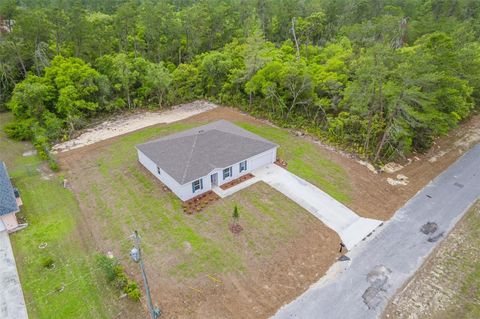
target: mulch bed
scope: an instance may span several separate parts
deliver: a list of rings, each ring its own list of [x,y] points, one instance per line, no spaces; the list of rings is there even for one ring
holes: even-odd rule
[[[231,223],[229,226],[230,231],[234,234],[239,234],[243,229],[243,228],[240,224],[236,223]]]
[[[274,163],[279,166],[283,168],[286,168],[287,166],[287,162],[281,159],[282,158],[277,158],[275,162]]]
[[[187,201],[183,202],[182,207],[185,213],[191,215],[189,214],[193,214],[201,212],[206,206],[220,198],[217,194],[212,191],[208,191]]]
[[[226,190],[245,181],[254,177],[255,176],[250,173],[248,173],[236,179],[222,185],[219,187],[223,190]]]

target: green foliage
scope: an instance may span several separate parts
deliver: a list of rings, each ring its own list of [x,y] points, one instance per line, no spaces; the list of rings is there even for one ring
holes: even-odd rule
[[[9,123],[4,126],[4,130],[8,137],[18,140],[25,141],[25,140],[29,140],[33,137],[33,133],[31,128],[34,121],[34,119],[30,118],[31,119],[20,120],[16,120]]]
[[[103,254],[98,254],[96,257],[97,264],[102,268],[108,281],[112,283],[115,279],[117,275],[115,270],[116,268],[115,260],[112,259]]]
[[[27,119],[30,118],[41,118],[42,114],[51,107],[55,97],[54,88],[48,80],[44,78],[29,74],[24,80],[16,85],[13,91],[12,96],[7,106],[17,118]]]
[[[237,223],[239,219],[240,216],[239,213],[238,207],[239,206],[235,205],[233,210],[232,217],[234,221],[234,223]]]
[[[62,179],[55,176],[45,180],[40,171],[45,163],[36,156],[23,157],[26,143],[8,139],[3,132],[3,125],[12,120],[13,114],[1,113],[0,118],[0,156],[6,163],[11,177],[15,180],[15,184],[20,190],[24,204],[21,210],[21,215],[30,225],[19,233],[11,234],[10,239],[15,255],[16,266],[22,281],[22,287],[29,316],[33,318],[70,318],[74,313],[77,318],[113,318],[118,312],[121,301],[118,301],[118,293],[113,293],[100,277],[101,273],[92,270],[97,267],[91,259],[91,251],[83,244],[85,238],[81,238],[76,224],[81,213],[74,195],[71,191],[62,187]],[[49,270],[43,268],[42,261],[49,256],[53,257],[56,268]],[[73,282],[61,292],[56,290],[69,282]],[[39,243],[49,243],[45,249],[38,249]]]
[[[135,86],[142,73],[142,66],[147,62],[142,58],[136,58],[123,53],[112,55],[105,55],[99,58],[97,62],[98,67],[101,72],[106,75],[110,83],[113,92],[118,98],[122,100],[121,106],[132,108],[135,106]]]
[[[44,257],[41,262],[42,267],[45,268],[49,269],[53,267],[54,263],[54,259],[51,257]]]
[[[43,145],[71,135],[98,114],[136,108],[160,108],[201,98],[231,104],[285,126],[305,129],[374,161],[385,160],[428,149],[434,138],[448,132],[468,117],[480,98],[480,29],[478,3],[469,0],[447,1],[372,1],[361,0],[253,1],[239,1],[161,2],[119,0],[115,5],[95,1],[73,6],[58,6],[46,0],[41,7],[29,1],[18,7],[14,1],[0,7],[4,16],[16,21],[11,31],[2,36],[0,43],[0,108],[8,107],[16,115],[16,123],[8,127],[9,136],[34,139]],[[31,120],[29,132],[23,120]]]
[[[147,103],[161,107],[165,106],[166,102],[166,97],[169,91],[172,81],[172,77],[169,70],[165,67],[164,63],[148,63],[146,71],[144,75],[144,79],[142,82],[142,86],[139,90],[141,96],[146,99]]]
[[[97,264],[103,269],[107,280],[111,284],[118,289],[122,291],[131,299],[135,301],[140,301],[141,293],[137,283],[129,279],[126,275],[123,266],[119,263],[117,259],[108,257],[102,254],[98,254],[96,257]]]
[[[139,288],[136,282],[130,281],[129,280],[125,286],[124,285],[124,290],[123,290],[131,300],[135,301],[139,301],[141,296],[141,293]]]
[[[49,141],[56,141],[62,136],[67,124],[72,133],[84,117],[95,112],[99,104],[95,101],[98,88],[96,82],[99,78],[99,74],[82,60],[77,58],[65,58],[59,55],[51,61],[51,65],[45,68],[45,74],[42,78],[34,75],[28,75],[26,79],[16,85],[8,105],[17,119],[25,119],[30,121],[21,122],[17,120],[17,132],[10,131],[9,136],[20,135],[23,139],[27,136],[33,139],[36,147],[41,149],[48,148]],[[26,132],[25,123],[29,123],[33,134],[19,134]]]
[[[171,94],[171,100],[178,102],[186,102],[194,100],[201,97],[201,89],[199,84],[200,80],[198,68],[193,65],[189,64],[181,64],[172,72],[173,84],[173,91]]]

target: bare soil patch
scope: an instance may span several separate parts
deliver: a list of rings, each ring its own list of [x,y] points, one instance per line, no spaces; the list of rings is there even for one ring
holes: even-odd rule
[[[362,164],[354,156],[320,142],[316,143],[329,155],[331,160],[341,165],[348,173],[352,186],[352,192],[353,200],[348,206],[360,216],[387,220],[391,218],[393,214],[421,189],[447,168],[468,150],[480,141],[480,114],[474,114],[470,119],[466,121],[459,127],[448,134],[436,140],[433,147],[426,154],[413,154],[403,162],[401,168],[397,168],[390,173],[384,172],[373,173],[367,166]],[[315,140],[307,135],[303,135],[306,138]],[[389,184],[389,180],[394,182]]]

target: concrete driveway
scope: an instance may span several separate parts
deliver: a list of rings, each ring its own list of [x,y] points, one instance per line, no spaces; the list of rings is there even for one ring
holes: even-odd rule
[[[388,301],[415,273],[432,251],[450,231],[473,203],[480,197],[480,145],[479,144],[463,156],[410,200],[406,205],[396,212],[393,218],[389,221],[367,241],[363,242],[353,251],[348,253],[351,262],[337,262],[324,277],[291,303],[281,308],[273,318],[280,319],[302,318],[341,319],[367,319],[380,317]],[[435,227],[425,227],[429,225],[435,225]]]
[[[2,232],[3,224],[0,220],[0,318],[5,319],[27,319],[28,317],[22,289],[17,271],[14,257],[8,233],[4,230]]]
[[[319,219],[330,228],[336,231],[348,249],[352,249],[356,245],[380,225],[383,221],[360,217],[348,208],[315,186],[275,164],[271,164],[251,172],[257,177],[282,193],[286,196],[300,205]]]

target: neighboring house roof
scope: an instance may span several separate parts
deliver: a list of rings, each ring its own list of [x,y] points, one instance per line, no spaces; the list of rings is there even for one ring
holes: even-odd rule
[[[159,167],[166,172],[180,184],[184,184],[198,179],[209,174],[214,168],[224,168],[276,147],[277,145],[265,139],[243,129],[225,120],[221,120],[209,124],[191,129],[136,146],[136,147]]]
[[[19,210],[16,199],[13,187],[12,185],[4,162],[0,162],[0,216],[18,212]]]

